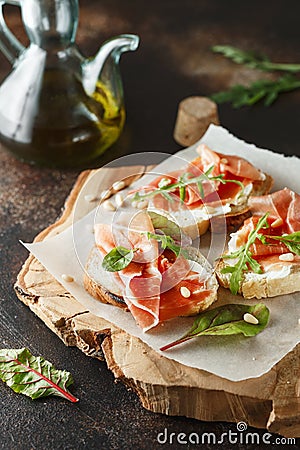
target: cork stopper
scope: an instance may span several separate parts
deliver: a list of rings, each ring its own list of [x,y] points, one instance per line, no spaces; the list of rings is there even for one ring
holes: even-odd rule
[[[184,99],[179,104],[177,116],[174,131],[174,138],[177,143],[184,146],[190,146],[199,140],[204,134],[211,123],[219,125],[218,111],[216,103],[205,97],[193,96]]]

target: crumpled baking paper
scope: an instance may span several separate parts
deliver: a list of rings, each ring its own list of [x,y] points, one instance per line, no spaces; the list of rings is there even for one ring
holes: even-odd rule
[[[268,371],[300,342],[300,292],[294,294],[262,300],[270,310],[270,322],[266,329],[255,337],[232,336],[224,337],[208,336],[194,339],[162,354],[185,365],[207,371],[229,380],[238,381],[261,376]],[[132,335],[137,337],[159,352],[159,348],[180,337],[189,329],[193,322],[194,318],[178,318],[159,326],[150,332],[144,333],[137,326],[130,313],[95,300],[85,291],[83,284],[84,264],[94,243],[94,236],[91,231],[95,218],[94,210],[72,226],[56,236],[43,241],[24,245],[63,286],[83,305],[92,313],[103,318]],[[273,191],[287,187],[300,193],[300,159],[293,157],[286,157],[244,142],[231,135],[223,128],[212,125],[199,142],[204,143],[216,151],[226,154],[234,154],[245,158],[263,171],[272,175],[275,181]],[[261,300],[246,300],[239,296],[232,296],[228,290],[220,288],[218,301],[215,306],[226,303],[241,303],[252,304],[257,303]],[[178,164],[178,160],[172,156],[157,167],[155,172],[168,172]],[[196,157],[195,145],[178,153],[179,157],[189,161]],[[75,280],[72,284],[62,279],[63,272],[72,275]],[[113,214],[105,211],[105,221],[109,223]],[[145,184],[145,178],[135,183],[139,185]],[[96,213],[101,216],[101,206]],[[206,251],[204,238],[204,247],[200,250]]]

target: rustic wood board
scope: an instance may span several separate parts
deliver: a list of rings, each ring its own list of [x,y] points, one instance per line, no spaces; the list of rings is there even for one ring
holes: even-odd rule
[[[30,254],[18,276],[15,288],[18,298],[23,302],[55,333],[69,346],[76,346],[87,355],[106,361],[109,368],[117,379],[136,392],[144,407],[152,411],[172,415],[180,415],[207,421],[245,422],[254,427],[264,428],[287,437],[300,437],[300,349],[299,345],[267,373],[260,377],[238,382],[233,382],[201,370],[188,367],[160,355],[137,338],[124,332],[105,320],[90,313],[56,281],[34,257]],[[72,223],[76,204],[76,219],[82,217],[96,206],[78,194],[83,189],[85,194],[96,195],[115,181],[127,176],[128,183],[145,172],[145,166],[114,168],[82,172],[66,202],[63,214],[57,222],[40,233],[34,241],[42,241],[62,231]]]

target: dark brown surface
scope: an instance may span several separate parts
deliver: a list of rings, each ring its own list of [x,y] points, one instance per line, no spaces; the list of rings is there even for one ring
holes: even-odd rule
[[[0,292],[0,324],[1,348],[27,346],[33,353],[43,355],[60,368],[64,368],[72,372],[75,382],[72,392],[81,399],[76,406],[54,398],[33,402],[28,398],[17,395],[0,383],[1,406],[0,417],[1,436],[0,449],[102,449],[183,448],[182,444],[161,445],[156,442],[157,434],[167,428],[169,433],[215,433],[220,440],[222,432],[236,431],[235,424],[207,423],[152,414],[142,408],[134,395],[119,384],[115,386],[112,376],[103,363],[88,358],[76,349],[68,348],[16,298],[12,286],[27,253],[17,240],[31,241],[38,232],[53,222],[58,215],[78,172],[39,169],[22,164],[1,150],[0,155],[0,253],[1,269]],[[198,1],[139,1],[123,2],[119,0],[83,0],[81,4],[81,16],[77,42],[86,55],[93,54],[104,39],[120,33],[131,32],[141,35],[141,44],[138,52],[124,55],[121,64],[127,105],[127,124],[121,140],[97,165],[129,152],[152,151],[174,152],[179,148],[172,138],[178,102],[189,95],[207,95],[238,81],[253,79],[256,73],[233,64],[210,52],[210,45],[224,43],[264,52],[275,60],[300,62],[299,46],[300,40],[299,20],[300,6],[299,1],[251,2],[206,0]],[[300,91],[285,95],[269,109],[259,106],[234,111],[229,105],[220,107],[220,122],[235,134],[247,140],[282,153],[299,155],[299,125]],[[234,444],[225,438],[223,444],[204,445],[200,448],[258,448],[258,445]],[[1,79],[8,73],[9,65],[1,55]],[[18,20],[12,17],[11,22],[18,35],[22,37],[22,29]],[[260,448],[279,448],[275,443]],[[287,448],[298,448],[295,444]]]

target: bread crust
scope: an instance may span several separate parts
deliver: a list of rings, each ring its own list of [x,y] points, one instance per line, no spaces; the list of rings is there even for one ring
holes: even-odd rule
[[[246,201],[240,205],[232,205],[230,213],[225,214],[225,222],[223,216],[218,216],[210,218],[210,230],[215,233],[230,233],[234,232],[243,224],[245,220],[251,216],[250,208],[249,208],[247,199]],[[272,177],[268,174],[264,174],[266,179],[253,182],[252,190],[250,196],[259,196],[268,194],[272,187],[274,181]],[[225,228],[226,223],[226,230]]]
[[[89,294],[94,298],[102,302],[103,303],[110,304],[128,311],[128,308],[122,296],[118,294],[111,292],[108,288],[103,286],[99,280],[101,277],[101,272],[99,273],[99,269],[101,265],[100,254],[96,247],[91,251],[85,270],[84,279],[84,287]],[[217,291],[219,287],[216,276],[213,272],[211,267],[202,254],[195,248],[192,248],[188,251],[193,252],[193,255],[204,268],[211,271],[211,276],[208,282],[208,286],[211,291],[210,295],[203,301],[199,302],[192,311],[191,309],[189,316],[195,315],[207,309],[213,302],[217,300]]]
[[[270,278],[265,276],[265,274],[253,274],[250,279],[244,278],[240,287],[239,292],[243,297],[248,299],[253,298],[259,299],[264,298],[275,297],[281,295],[291,294],[300,291],[300,263],[291,263],[291,272],[286,276],[278,276],[278,278]],[[230,279],[231,274],[223,274],[222,269],[228,265],[221,259],[216,266],[216,275],[221,286],[229,289]]]
[[[128,310],[127,306],[123,298],[123,297],[114,294],[100,284],[96,283],[86,272],[84,275],[84,287],[89,294],[94,298],[104,303],[113,305],[123,309]]]

